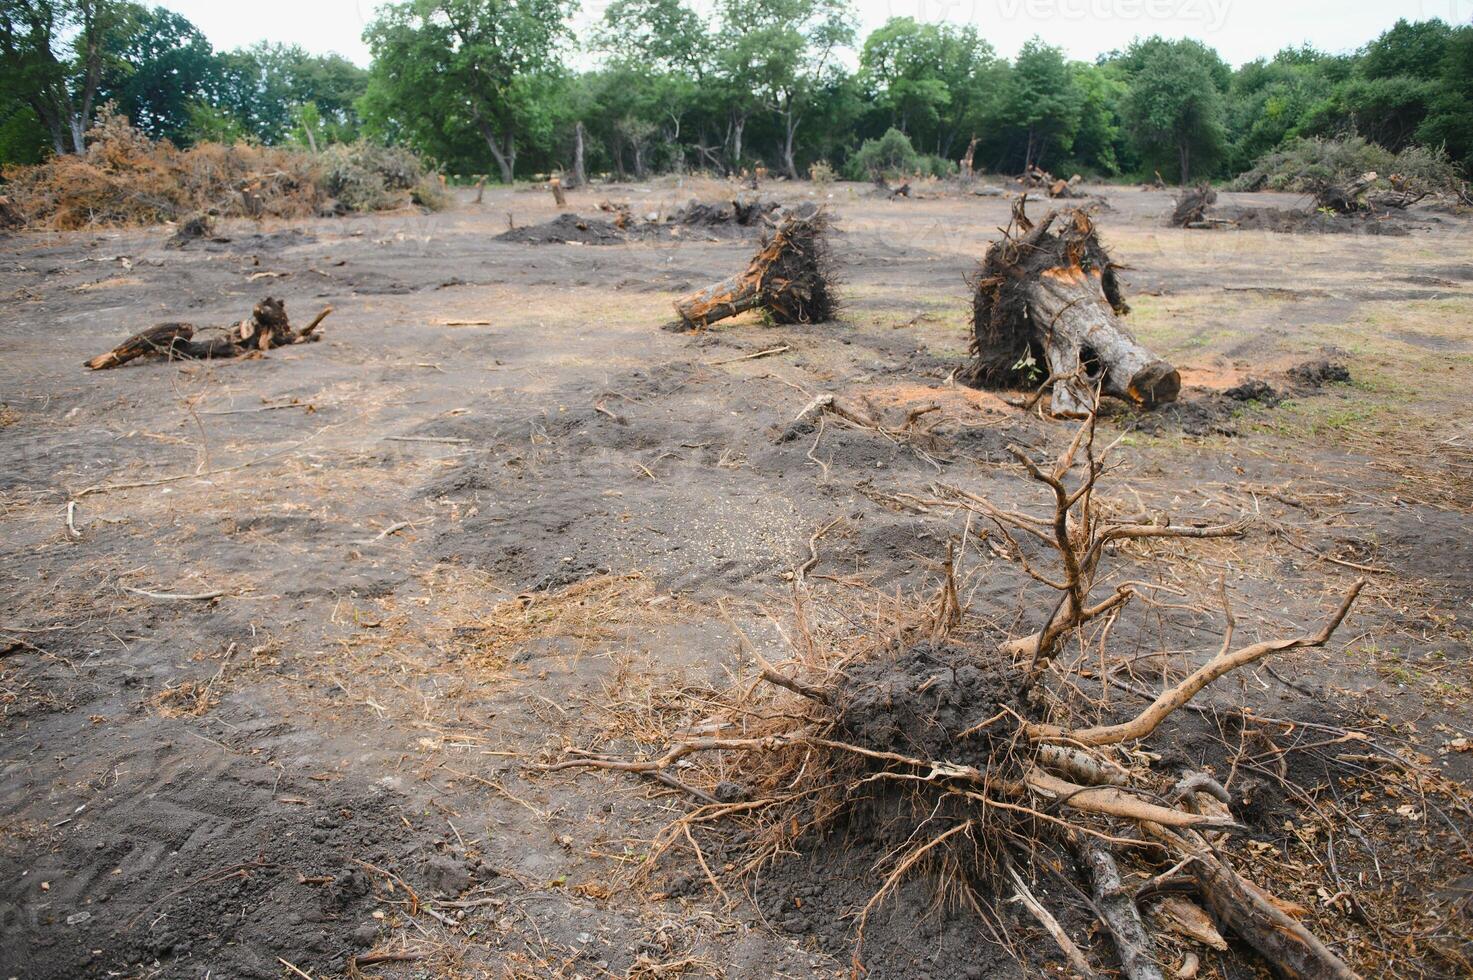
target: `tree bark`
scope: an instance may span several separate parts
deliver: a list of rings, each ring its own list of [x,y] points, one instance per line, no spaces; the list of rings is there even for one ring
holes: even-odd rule
[[[974,164],[975,152],[979,139],[973,136],[961,161],[960,168],[960,175],[963,180],[969,182],[974,178]]]
[[[574,186],[583,187],[587,182],[584,155],[585,151],[584,136],[584,124],[578,120],[575,124],[575,137],[573,170]]]
[[[1145,927],[1131,894],[1125,890],[1117,865],[1108,851],[1100,844],[1079,844],[1077,852],[1090,877],[1095,908],[1110,933],[1116,947],[1123,975],[1130,980],[1165,980],[1155,957],[1155,943]]]
[[[788,112],[785,116],[785,135],[783,149],[783,163],[786,174],[791,180],[798,180],[799,176],[795,165],[794,148],[796,130],[800,120],[794,113]]]
[[[508,134],[504,137],[505,147],[500,145],[501,141],[488,123],[477,115],[476,124],[482,136],[498,165],[502,184],[514,184],[514,169],[516,153],[514,135]]]
[[[1055,415],[1086,416],[1094,407],[1094,390],[1097,385],[1102,392],[1148,407],[1175,400],[1180,390],[1179,372],[1136,342],[1105,300],[1099,271],[1086,272],[1077,267],[1048,269],[1026,286],[1030,313],[1047,357],[1049,373],[1054,379],[1052,409]]]
[[[743,149],[743,136],[745,124],[745,116],[737,116],[732,119],[731,134],[731,154],[730,169],[734,172],[740,169]]]

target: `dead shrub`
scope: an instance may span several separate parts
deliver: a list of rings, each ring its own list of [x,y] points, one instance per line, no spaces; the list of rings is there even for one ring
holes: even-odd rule
[[[385,210],[414,203],[433,208],[443,207],[445,199],[423,161],[409,150],[358,143],[334,146],[318,155],[296,148],[204,143],[182,150],[167,141],[153,142],[131,126],[127,118],[104,108],[90,133],[86,154],[55,157],[39,165],[7,167],[4,172],[11,211],[27,226],[67,230],[99,226],[144,225],[174,221],[204,212],[221,217],[296,218],[336,212]]]

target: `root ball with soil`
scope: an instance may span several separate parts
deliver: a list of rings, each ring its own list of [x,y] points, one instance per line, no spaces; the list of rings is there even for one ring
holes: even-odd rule
[[[853,915],[852,950],[856,975],[865,971],[864,934],[874,912],[916,881],[976,912],[1006,944],[1007,918],[1020,906],[1046,931],[1077,973],[1089,975],[1104,965],[1084,952],[1034,888],[1045,878],[1080,896],[1114,946],[1116,962],[1129,980],[1159,980],[1164,956],[1133,897],[1122,892],[1122,868],[1137,880],[1169,881],[1173,907],[1210,939],[1217,929],[1234,935],[1272,967],[1289,976],[1346,979],[1356,975],[1342,960],[1237,867],[1222,845],[1242,827],[1222,799],[1228,795],[1204,772],[1165,773],[1144,764],[1146,739],[1214,680],[1277,653],[1325,644],[1344,619],[1364,583],[1355,583],[1319,631],[1235,646],[1233,614],[1224,588],[1219,591],[1225,630],[1218,651],[1132,717],[1111,724],[1101,705],[1079,695],[1091,657],[1060,664],[1062,650],[1107,648],[1110,627],[1137,594],[1129,582],[1096,596],[1103,556],[1133,541],[1237,537],[1242,525],[1199,527],[1111,520],[1094,492],[1105,464],[1095,454],[1092,416],[1056,460],[1041,463],[1016,447],[1012,453],[1053,505],[1037,515],[999,508],[984,498],[938,484],[936,501],[992,524],[1010,557],[1057,598],[1034,614],[1035,632],[1007,641],[969,617],[961,607],[953,557],[948,553],[937,598],[918,610],[896,604],[891,622],[866,646],[824,650],[808,629],[800,590],[791,662],[769,663],[729,616],[727,621],[757,676],[722,696],[702,695],[703,720],[684,725],[654,756],[633,759],[582,750],[542,767],[545,771],[598,768],[639,774],[685,791],[700,803],[657,836],[650,861],[689,862],[723,898],[804,854],[823,853],[810,867],[842,860],[831,848],[857,849],[874,870],[874,889]],[[1055,559],[1046,570],[1025,556],[1041,550]],[[1037,960],[1040,955],[1015,948],[1015,956]]]
[[[1058,416],[1083,417],[1095,409],[1099,394],[1114,396],[1146,409],[1176,400],[1181,388],[1180,375],[1173,366],[1139,344],[1119,319],[1129,312],[1114,263],[1098,237],[1093,220],[1084,210],[1051,211],[1036,225],[1025,215],[1026,195],[1014,203],[1012,224],[1002,239],[990,247],[974,280],[971,361],[958,377],[965,382],[986,387],[1052,389],[1051,411]]]
[[[837,311],[835,270],[828,241],[832,223],[823,208],[813,207],[786,215],[763,240],[761,246],[744,271],[689,295],[676,303],[677,329],[699,329],[751,309],[761,308],[774,322],[784,324],[822,323],[833,318]]]

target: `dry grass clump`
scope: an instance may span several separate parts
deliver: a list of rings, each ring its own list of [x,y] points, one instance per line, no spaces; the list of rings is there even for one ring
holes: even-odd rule
[[[145,225],[176,221],[201,212],[223,217],[296,218],[346,211],[382,210],[415,203],[436,209],[444,204],[443,192],[422,161],[408,151],[359,143],[333,147],[318,156],[299,149],[233,144],[204,143],[182,150],[167,141],[154,142],[132,127],[126,117],[104,110],[90,132],[86,154],[55,157],[39,165],[8,167],[4,172],[10,208],[26,226],[66,230],[98,226]]]
[[[626,634],[630,628],[676,612],[679,601],[657,591],[649,581],[636,573],[595,575],[554,590],[527,592],[503,601],[456,627],[463,639],[461,656],[472,665],[496,668],[504,665],[511,654],[537,644],[555,641],[572,646],[568,652],[581,653],[596,644]]]

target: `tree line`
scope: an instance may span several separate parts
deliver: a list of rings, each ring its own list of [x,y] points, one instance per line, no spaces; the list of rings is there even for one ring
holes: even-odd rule
[[[880,162],[940,174],[954,172],[963,155],[980,169],[1016,173],[1031,165],[1104,177],[1160,174],[1181,181],[1231,175],[1296,137],[1358,135],[1396,152],[1414,144],[1439,148],[1465,166],[1473,150],[1473,27],[1403,20],[1350,55],[1293,47],[1234,68],[1202,42],[1149,37],[1085,63],[1035,37],[1008,59],[972,27],[893,18],[861,40],[848,0],[718,0],[706,15],[678,0],[614,0],[590,35],[573,38],[569,25],[576,0],[410,0],[382,7],[365,32],[371,67],[269,43],[218,53],[187,19],[169,11],[116,0],[0,0],[0,160],[16,163],[79,150],[96,107],[111,101],[148,135],[184,144],[204,140],[320,144],[363,138],[412,147],[453,173],[514,177],[575,169],[638,177],[665,171],[735,172],[761,165],[797,178],[818,163],[854,177],[866,177]],[[575,71],[571,63],[580,50],[596,55],[596,67]]]

